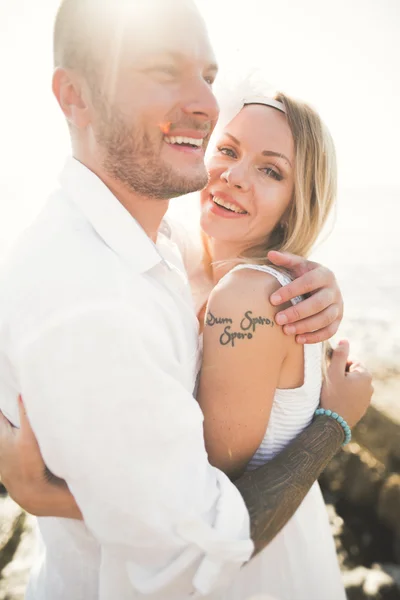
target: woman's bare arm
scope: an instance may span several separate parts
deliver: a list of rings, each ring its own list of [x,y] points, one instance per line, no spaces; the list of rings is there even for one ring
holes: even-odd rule
[[[274,320],[276,309],[266,300],[280,285],[272,275],[247,269],[231,273],[218,284],[210,296],[205,322],[203,359],[198,397],[204,416],[205,443],[210,462],[234,479],[241,475],[263,439],[268,423],[274,395],[279,383],[282,368],[290,348],[297,352],[301,372],[303,368],[303,348],[295,343],[294,338],[288,338]]]
[[[273,397],[283,363],[291,347],[281,329],[271,324],[273,317],[272,307],[264,305],[261,283],[251,276],[243,280],[245,272],[241,270],[241,285],[230,284],[216,289],[210,299],[204,334],[204,356],[199,400],[205,415],[205,440],[211,463],[222,469],[232,478],[243,497],[250,514],[252,538],[255,544],[255,553],[259,552],[274,538],[295,512],[313,484],[344,441],[343,429],[335,420],[320,416],[296,438],[289,446],[266,465],[250,472],[242,472],[262,440],[268,423]],[[361,365],[351,367],[347,373],[348,343],[334,351],[321,398],[321,405],[339,413],[352,425],[361,418],[368,406],[372,394],[371,377]],[[250,339],[242,335],[248,331],[248,306],[255,319],[255,328]]]

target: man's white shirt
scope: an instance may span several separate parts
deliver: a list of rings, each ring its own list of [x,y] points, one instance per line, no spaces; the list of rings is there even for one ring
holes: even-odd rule
[[[199,366],[198,326],[183,265],[176,248],[161,230],[156,246],[97,176],[77,161],[70,158],[60,178],[60,186],[5,265],[0,278],[0,408],[17,424],[17,396],[21,394],[48,468],[66,480],[82,512],[85,522],[54,518],[38,519],[43,545],[28,588],[28,600],[125,600],[144,597],[159,600],[178,600],[205,595],[218,598],[216,590],[228,583],[252,553],[248,512],[237,489],[224,474],[209,464],[204,444],[202,413],[192,394]]]

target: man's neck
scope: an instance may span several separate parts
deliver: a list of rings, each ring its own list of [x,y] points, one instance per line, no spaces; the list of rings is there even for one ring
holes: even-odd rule
[[[163,200],[146,197],[127,190],[125,186],[119,182],[107,176],[102,178],[103,181],[118,200],[131,215],[136,220],[153,242],[156,242],[159,228],[162,220],[166,214],[169,204],[169,200]]]
[[[152,241],[156,243],[159,228],[162,220],[164,217],[169,205],[169,200],[163,200],[142,196],[130,190],[121,182],[113,178],[97,165],[93,164],[86,160],[84,161],[77,157],[75,157],[95,174],[106,185],[116,198],[139,224]]]

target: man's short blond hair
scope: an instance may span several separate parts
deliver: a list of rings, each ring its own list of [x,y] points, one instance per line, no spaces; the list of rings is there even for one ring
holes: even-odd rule
[[[68,68],[81,71],[82,73],[89,74],[112,47],[125,24],[124,19],[127,10],[132,12],[135,8],[153,5],[155,9],[167,9],[173,11],[187,6],[195,7],[195,2],[191,0],[62,0],[57,13],[54,29],[54,66]]]
[[[95,62],[100,40],[99,29],[105,4],[104,0],[62,0],[56,16],[54,29],[53,50],[54,66],[72,69],[85,73]]]

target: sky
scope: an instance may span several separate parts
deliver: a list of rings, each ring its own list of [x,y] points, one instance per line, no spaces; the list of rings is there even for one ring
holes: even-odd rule
[[[331,130],[337,147],[341,188],[375,190],[400,189],[399,161],[400,115],[400,0],[274,0],[197,0],[206,17],[214,47],[221,66],[222,82],[225,73],[245,74],[257,69],[272,86],[308,101],[318,109]],[[0,159],[0,239],[11,236],[29,223],[45,200],[45,194],[51,190],[69,149],[67,129],[50,90],[52,66],[52,23],[58,4],[57,0],[0,0],[0,67],[2,86],[0,97],[1,118]]]

